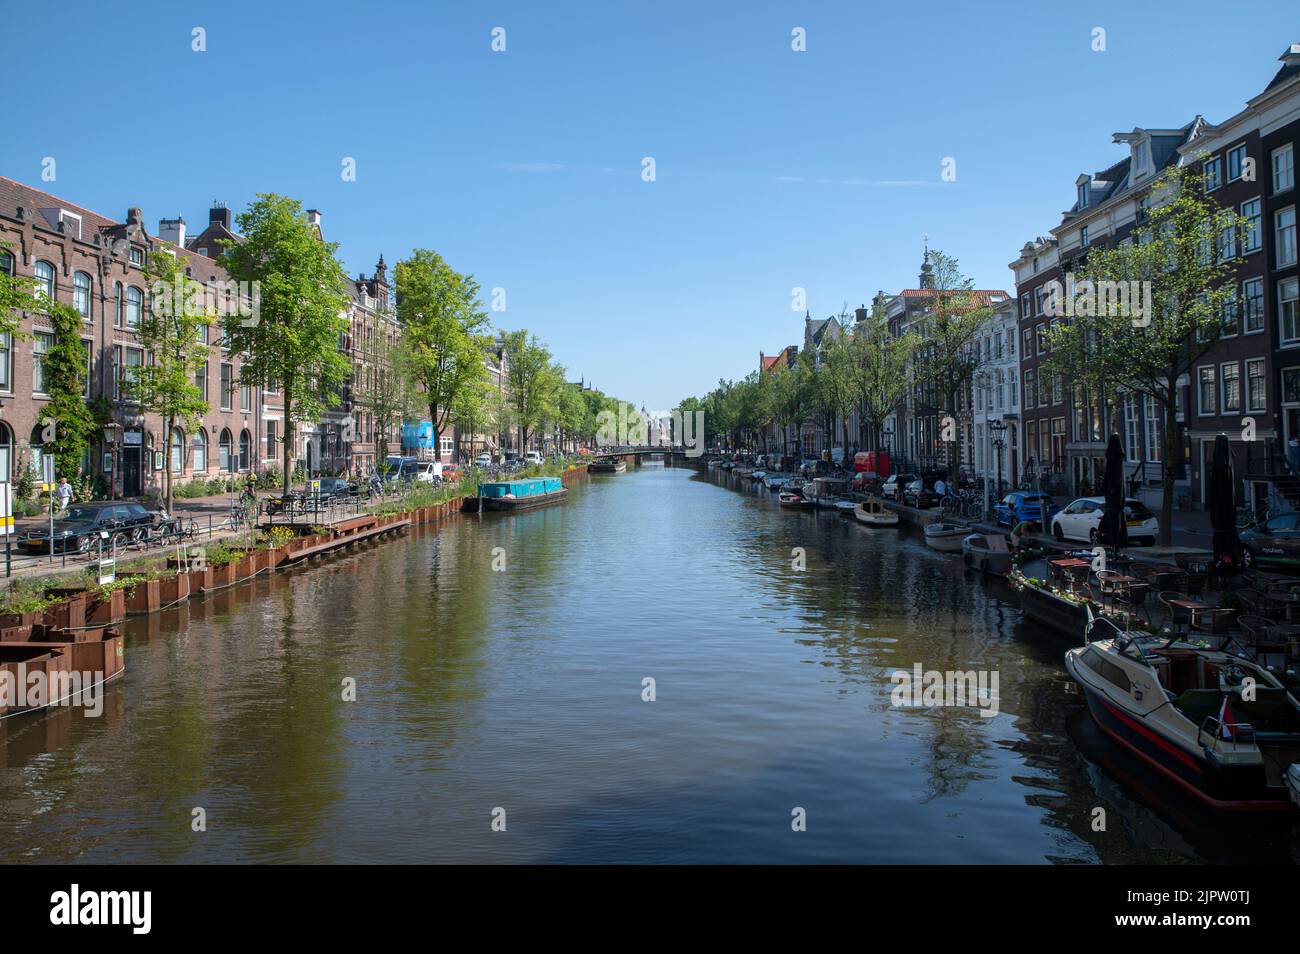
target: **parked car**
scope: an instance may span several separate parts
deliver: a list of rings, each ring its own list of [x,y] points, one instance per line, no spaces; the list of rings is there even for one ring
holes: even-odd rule
[[[122,543],[139,541],[153,522],[151,513],[140,503],[119,502],[91,502],[73,505],[61,514],[57,514],[53,526],[53,540],[51,544],[50,527],[46,525],[24,532],[17,542],[22,550],[39,553],[60,552],[90,552],[100,539],[107,545],[115,541]],[[101,533],[108,533],[106,540],[100,537]]]
[[[936,476],[928,476],[913,479],[904,486],[901,502],[907,505],[925,509],[938,504],[941,498],[935,490],[936,481],[943,478]]]
[[[1292,512],[1273,516],[1240,532],[1239,537],[1243,545],[1242,556],[1243,565],[1248,568],[1259,565],[1281,568],[1300,568],[1300,514]]]
[[[344,478],[319,478],[319,488],[313,496],[316,500],[323,502],[355,496],[360,492],[357,484]]]
[[[1056,541],[1081,540],[1096,543],[1105,503],[1104,497],[1085,497],[1074,500],[1051,519],[1051,531]],[[1130,498],[1125,501],[1124,509],[1129,541],[1136,545],[1154,545],[1159,533],[1159,519],[1140,501]]]
[[[492,455],[489,453],[482,453],[475,458],[474,463],[476,467],[485,468],[492,466]]]
[[[421,461],[413,471],[413,479],[418,482],[429,483],[436,483],[441,481],[443,477],[444,466],[441,462],[429,461]]]
[[[543,458],[539,451],[529,451],[525,456],[526,466],[540,466],[543,462]]]
[[[918,479],[917,474],[895,473],[886,478],[881,486],[880,493],[882,497],[901,502],[903,489],[910,483]]]
[[[1040,491],[1019,491],[1010,493],[995,505],[998,524],[1013,527],[1022,522],[1041,523],[1043,516],[1043,502],[1047,503],[1047,518],[1049,527],[1051,519],[1061,510],[1047,493]]]
[[[385,478],[392,481],[410,481],[414,479],[419,466],[422,462],[416,457],[393,455],[389,455],[385,460],[386,469]]]

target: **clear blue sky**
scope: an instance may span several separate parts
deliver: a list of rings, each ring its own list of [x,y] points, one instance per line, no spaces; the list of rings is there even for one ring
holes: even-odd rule
[[[488,288],[506,288],[508,311],[491,315],[499,328],[527,327],[546,341],[573,376],[655,409],[754,369],[759,353],[802,341],[802,315],[790,310],[791,287],[804,286],[814,318],[915,283],[923,237],[956,257],[980,287],[1011,288],[1010,261],[1024,241],[1058,223],[1079,172],[1103,168],[1124,154],[1109,138],[1117,130],[1182,124],[1198,112],[1215,122],[1234,113],[1271,78],[1285,44],[1300,39],[1296,3],[1057,3],[611,2],[310,3],[293,14],[277,3],[96,3],[7,4],[0,81],[9,105],[0,142],[0,172],[39,187],[42,156],[56,157],[58,180],[44,188],[109,216],[139,204],[150,227],[179,213],[200,230],[213,197],[240,209],[259,191],[281,191],[317,208],[350,273],[369,272],[381,251],[390,264],[416,247],[432,247]],[[957,159],[957,182],[939,181],[945,156]],[[791,51],[791,29],[807,30],[807,53]],[[207,53],[190,50],[194,26],[206,28]],[[505,27],[507,51],[492,53],[490,30]],[[357,181],[341,181],[342,157],[356,158]],[[1107,52],[1090,49],[1094,26],[1106,28]],[[657,161],[657,182],[641,181],[644,156]]]

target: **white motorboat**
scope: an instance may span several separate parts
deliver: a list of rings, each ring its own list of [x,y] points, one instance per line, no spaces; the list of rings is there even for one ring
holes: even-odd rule
[[[1300,777],[1300,704],[1268,669],[1243,656],[1172,637],[1123,630],[1107,619],[1094,617],[1089,608],[1084,645],[1066,652],[1066,670],[1083,689],[1091,715],[1107,735],[1185,790],[1216,808],[1231,811],[1294,810]]]
[[[924,529],[925,542],[932,548],[940,552],[951,553],[961,552],[963,538],[969,534],[969,528],[960,525],[940,522],[928,525]]]
[[[1006,538],[1000,534],[989,534],[975,533],[964,537],[962,541],[963,560],[966,566],[990,575],[1005,577],[1009,573],[1012,555]]]
[[[857,502],[851,499],[844,498],[836,501],[834,505],[835,510],[844,516],[852,516],[857,507]]]

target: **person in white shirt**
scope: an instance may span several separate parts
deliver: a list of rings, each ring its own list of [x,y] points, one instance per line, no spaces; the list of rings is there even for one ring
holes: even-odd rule
[[[941,498],[945,497],[947,493],[947,486],[945,481],[941,477],[935,481],[934,488],[935,495]]]

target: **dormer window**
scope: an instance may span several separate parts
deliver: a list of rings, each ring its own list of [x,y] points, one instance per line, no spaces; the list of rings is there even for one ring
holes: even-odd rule
[[[133,247],[130,251],[130,263],[136,265],[143,265],[143,250]]]
[[[1138,143],[1134,150],[1134,165],[1136,174],[1144,172],[1149,168],[1151,163],[1149,142],[1143,140]]]
[[[1078,208],[1082,209],[1088,206],[1090,199],[1090,183],[1086,181],[1078,184],[1077,188],[1078,192]]]

